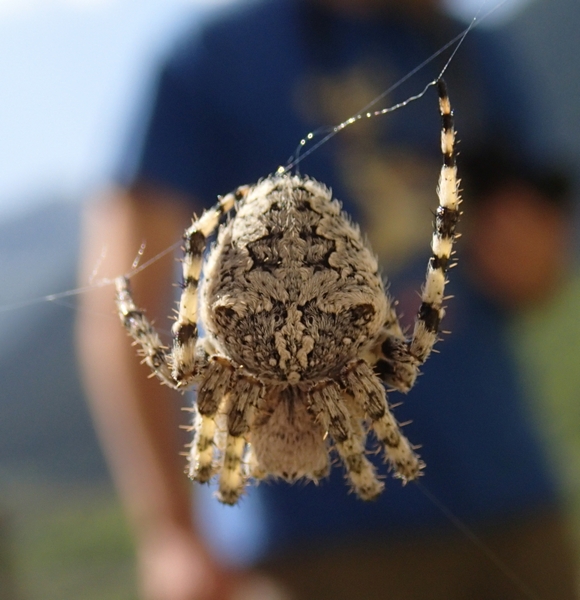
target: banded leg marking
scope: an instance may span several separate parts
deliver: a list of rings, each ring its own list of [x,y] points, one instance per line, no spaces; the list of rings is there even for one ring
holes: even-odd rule
[[[453,243],[456,237],[455,230],[460,215],[459,208],[460,201],[455,154],[455,132],[451,107],[445,83],[439,79],[438,86],[440,113],[442,121],[441,146],[443,161],[437,190],[439,199],[439,206],[436,212],[432,242],[432,255],[428,264],[426,279],[422,292],[422,303],[416,318],[414,330],[410,345],[410,353],[422,363],[427,359],[437,339],[440,322],[444,315],[443,303],[447,272],[452,252]]]
[[[349,390],[353,395],[357,403],[363,407],[371,422],[376,435],[383,445],[386,459],[394,469],[396,476],[406,481],[417,479],[424,464],[414,452],[408,440],[401,431],[398,423],[389,409],[386,392],[371,368],[365,361],[361,360],[346,366],[343,378]]]
[[[309,393],[310,403],[309,410],[331,436],[334,441],[337,450],[345,466],[348,478],[359,497],[364,500],[371,500],[377,497],[384,489],[384,484],[377,479],[375,468],[365,455],[364,434],[361,429],[358,433],[351,425],[348,413],[343,400],[343,393],[338,384],[332,381],[328,381],[315,386]]]
[[[197,291],[202,268],[203,256],[207,243],[207,239],[217,228],[223,215],[233,209],[236,201],[246,188],[240,188],[235,192],[222,197],[214,207],[205,211],[199,219],[193,221],[192,225],[183,234],[184,248],[184,256],[182,260],[183,284],[183,289],[180,300],[177,319],[172,328],[173,338],[172,360],[173,376],[179,388],[184,388],[191,384],[197,375],[195,355],[195,348],[198,336],[197,322],[198,304]]]
[[[234,369],[229,360],[219,356],[213,356],[208,363],[204,378],[200,385],[197,393],[196,408],[196,437],[190,451],[188,477],[204,484],[209,481],[216,471],[216,466],[214,461],[216,425],[215,419],[228,393]]]
[[[188,459],[189,463],[187,471],[189,478],[200,483],[207,483],[213,475],[215,470],[214,461],[214,440],[216,429],[215,418],[204,415],[201,415],[197,406],[194,406],[194,424],[192,428],[196,433],[195,438],[190,447]]]
[[[168,361],[167,352],[154,328],[141,309],[137,308],[132,297],[128,277],[121,276],[115,279],[116,293],[116,304],[119,316],[123,325],[136,344],[140,347],[139,354],[144,357],[144,361],[150,368],[153,374],[157,376],[162,382],[175,389],[176,384],[172,376]]]
[[[246,481],[246,477],[243,471],[243,459],[246,443],[244,437],[235,437],[228,434],[223,459],[222,469],[220,473],[219,488],[217,496],[219,501],[225,504],[232,505],[236,504],[245,486]]]
[[[234,385],[229,396],[229,404],[227,420],[227,439],[220,476],[218,498],[221,502],[232,505],[237,502],[244,490],[248,478],[247,466],[244,460],[247,456],[247,441],[245,435],[250,427],[256,407],[263,393],[263,386],[251,376],[240,375]]]

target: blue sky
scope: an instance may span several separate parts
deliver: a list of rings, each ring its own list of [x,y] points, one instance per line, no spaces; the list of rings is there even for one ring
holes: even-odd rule
[[[204,10],[233,0],[0,0],[0,219],[56,194],[81,197],[90,193],[105,180],[127,126],[131,110],[145,86],[154,61],[186,20],[195,20]],[[474,15],[482,0],[448,0],[460,7],[467,16]],[[510,0],[504,8],[516,6],[528,0]]]
[[[210,4],[215,5],[225,2],[191,0],[0,0],[0,166],[0,218],[26,204],[56,193],[75,195],[88,192],[106,177],[136,98],[144,87],[153,62],[186,19],[193,19]]]

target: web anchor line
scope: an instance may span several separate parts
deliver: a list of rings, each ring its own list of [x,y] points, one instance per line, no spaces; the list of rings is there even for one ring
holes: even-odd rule
[[[452,524],[452,525],[474,544],[481,552],[502,574],[506,576],[519,591],[529,600],[549,600],[540,596],[531,588],[511,569],[500,558],[470,527],[458,517],[423,484],[419,480],[415,480],[414,483],[417,487],[425,496]]]
[[[372,100],[358,112],[338,125],[320,128],[307,134],[299,143],[295,152],[288,160],[285,166],[280,166],[277,172],[281,174],[288,172],[297,166],[307,157],[347,127],[363,119],[375,118],[395,111],[423,97],[427,92],[429,88],[437,85],[444,75],[470,31],[486,19],[509,0],[503,0],[491,9],[481,17],[478,17],[485,3],[484,1],[474,17],[466,28],[436,52]],[[389,107],[373,111],[369,110],[446,51],[454,46],[453,50],[436,78],[428,83],[421,92],[406,99],[406,100]],[[318,136],[326,134],[303,153],[302,149]]]

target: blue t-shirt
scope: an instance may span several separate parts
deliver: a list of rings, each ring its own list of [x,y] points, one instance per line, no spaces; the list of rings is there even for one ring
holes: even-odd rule
[[[368,21],[331,16],[301,0],[258,2],[229,12],[180,41],[161,72],[149,118],[141,124],[141,144],[131,144],[120,177],[125,184],[141,178],[181,191],[207,205],[241,184],[252,183],[283,165],[303,135],[323,124],[336,124],[416,67],[458,33],[462,27],[444,16],[424,30],[396,18],[383,17]],[[517,373],[504,340],[504,317],[471,289],[459,268],[451,272],[451,300],[444,326],[453,332],[426,364],[416,386],[395,413],[399,422],[414,421],[404,429],[412,443],[419,444],[427,467],[421,483],[458,517],[474,522],[538,507],[555,501],[555,487],[529,419]],[[387,536],[410,529],[443,524],[447,519],[417,486],[388,479],[385,492],[375,503],[364,503],[349,492],[340,465],[319,486],[268,481],[250,490],[238,507],[223,507],[207,493],[200,493],[200,522],[216,551],[235,563],[248,563],[305,543],[339,543],[353,536]],[[333,187],[348,211],[372,231],[383,262],[387,267],[398,246],[414,236],[412,224],[407,232],[396,221],[428,187],[431,207],[440,163],[435,93],[390,115],[348,129],[306,159],[299,169]],[[529,147],[530,110],[507,54],[494,35],[474,30],[453,62],[447,76],[463,148],[503,139],[517,148]],[[396,297],[411,298],[410,314],[415,310],[425,266],[402,270],[391,289]],[[381,107],[407,98],[436,76],[444,61],[443,56],[393,92]],[[394,239],[402,230],[406,235],[386,253],[380,238]],[[422,237],[425,265],[429,236]],[[391,403],[403,397],[392,393]]]

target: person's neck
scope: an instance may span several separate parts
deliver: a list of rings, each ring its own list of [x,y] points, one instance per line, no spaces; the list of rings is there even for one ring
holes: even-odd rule
[[[413,2],[396,1],[388,0],[306,0],[322,7],[327,11],[346,16],[350,16],[358,18],[370,18],[378,16],[391,15],[401,18],[412,20],[422,21],[431,18],[432,15],[440,13],[440,4],[438,0],[417,0]]]

